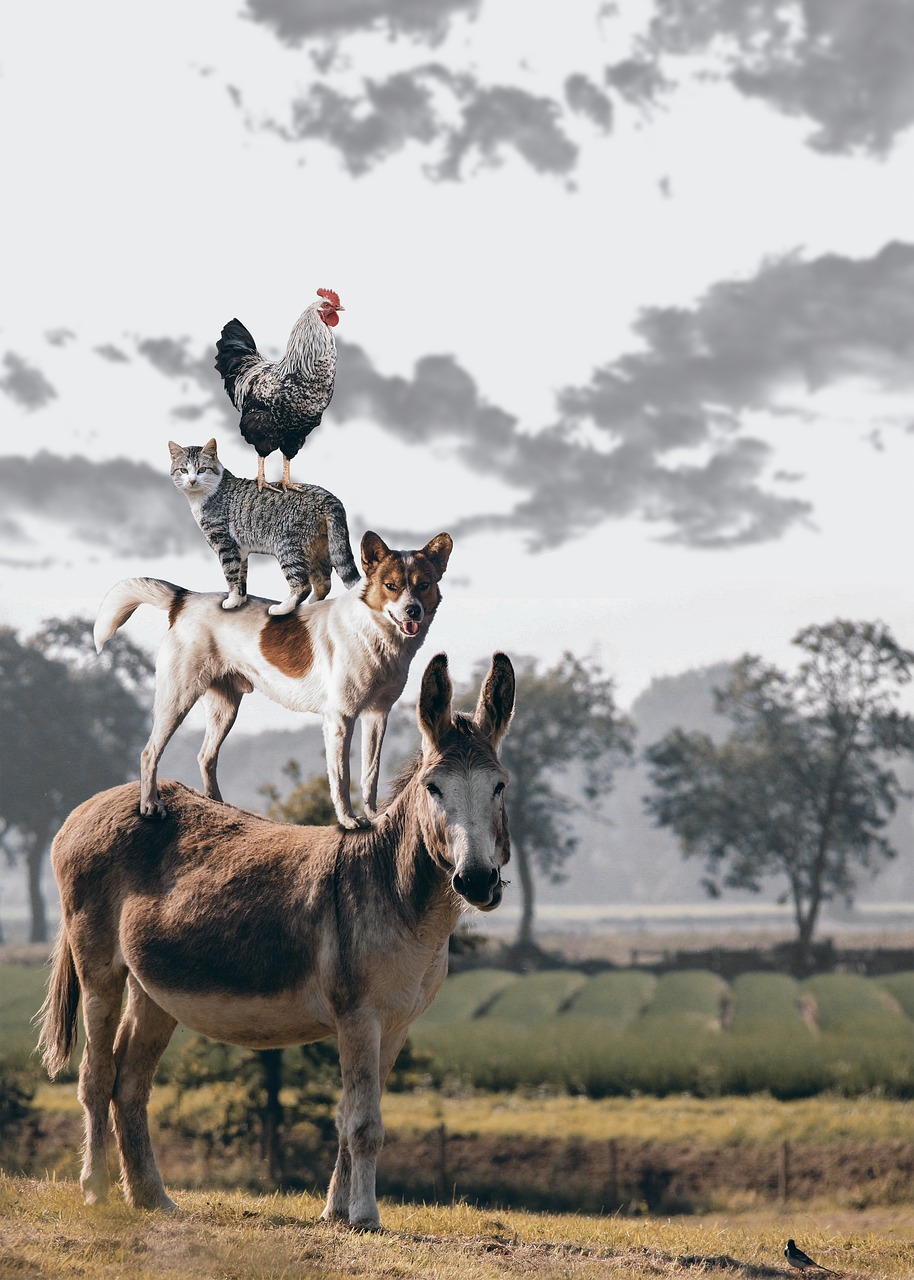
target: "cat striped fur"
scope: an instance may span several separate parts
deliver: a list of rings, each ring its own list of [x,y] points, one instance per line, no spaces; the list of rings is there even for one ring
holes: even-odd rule
[[[282,602],[270,606],[270,614],[286,615],[311,594],[319,601],[330,592],[332,567],[348,589],[361,579],[352,555],[345,509],[337,497],[316,485],[304,485],[284,493],[268,489],[259,490],[255,480],[236,477],[219,461],[215,438],[202,445],[181,446],[169,440],[172,481],[188,500],[196,522],[219,558],[229,591],[222,608],[233,609],[245,603],[247,596],[247,565],[249,553],[274,555],[288,583],[289,593]]]

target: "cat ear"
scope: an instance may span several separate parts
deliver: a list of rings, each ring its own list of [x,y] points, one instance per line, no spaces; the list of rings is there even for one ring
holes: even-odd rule
[[[169,439],[168,444],[170,455],[173,461],[185,455],[185,449],[181,446],[170,440]]]
[[[209,454],[215,458],[217,457],[217,444],[215,438],[211,438],[203,447],[202,452]]]

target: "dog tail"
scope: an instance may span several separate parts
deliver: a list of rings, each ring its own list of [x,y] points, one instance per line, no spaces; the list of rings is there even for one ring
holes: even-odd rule
[[[66,1066],[76,1042],[77,1014],[80,995],[80,985],[65,925],[61,923],[53,958],[53,967],[46,998],[36,1018],[40,1020],[40,1033],[37,1046],[49,1076],[54,1079]]]
[[[132,615],[140,604],[147,603],[168,612],[170,624],[173,620],[177,608],[188,593],[186,589],[163,580],[144,577],[135,577],[122,580],[108,591],[101,604],[94,628],[93,634],[97,652],[101,653],[105,644]]]
[[[331,564],[347,588],[352,588],[361,578],[353,558],[346,514],[342,504],[335,497],[332,502],[327,503],[325,509],[329,552]]]

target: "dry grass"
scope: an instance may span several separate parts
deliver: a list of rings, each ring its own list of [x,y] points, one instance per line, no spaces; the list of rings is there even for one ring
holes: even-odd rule
[[[26,1280],[72,1275],[88,1280],[259,1280],[334,1280],[351,1276],[408,1277],[412,1280],[487,1280],[506,1277],[635,1280],[640,1278],[713,1274],[757,1280],[788,1274],[781,1253],[788,1234],[848,1279],[907,1280],[914,1266],[913,1232],[900,1213],[829,1216],[758,1214],[746,1219],[670,1220],[561,1217],[476,1209],[460,1204],[444,1207],[383,1205],[384,1232],[368,1236],[319,1223],[320,1202],[312,1196],[266,1197],[182,1193],[180,1213],[168,1216],[131,1211],[116,1197],[109,1207],[84,1207],[75,1184],[0,1178],[0,1276]]]
[[[543,1096],[534,1093],[446,1095],[431,1090],[410,1094],[385,1094],[382,1102],[385,1127],[390,1131],[424,1131],[443,1123],[451,1134],[507,1135],[522,1134],[555,1138],[696,1144],[711,1147],[780,1142],[889,1141],[914,1131],[914,1103],[873,1097],[850,1099],[823,1096],[783,1102],[763,1095],[704,1099],[686,1096],[591,1099],[578,1096]]]

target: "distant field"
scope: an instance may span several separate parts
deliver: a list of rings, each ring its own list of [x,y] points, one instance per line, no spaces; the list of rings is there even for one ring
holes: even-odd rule
[[[880,1090],[893,1097],[914,1098],[914,971],[879,979],[832,973],[801,982],[781,974],[747,973],[729,984],[717,975],[703,970],[669,972],[658,978],[632,969],[587,976],[572,970],[531,973],[497,990],[497,971],[476,969],[449,978],[439,1005],[412,1027],[413,1046],[431,1055],[431,1079],[439,1086],[462,1081],[478,1088],[500,1090],[539,1085],[595,1097],[643,1093],[748,1094],[765,1091],[786,1099],[831,1090],[847,1096]]]

